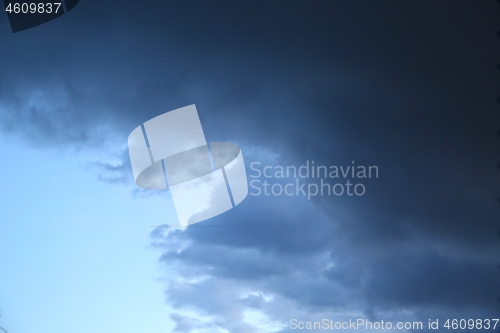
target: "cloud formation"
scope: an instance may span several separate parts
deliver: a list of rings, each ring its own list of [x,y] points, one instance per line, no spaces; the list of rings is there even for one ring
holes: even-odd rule
[[[163,112],[196,103],[207,136],[212,141],[235,141],[241,146],[247,166],[254,161],[276,165],[301,165],[308,159],[327,166],[356,163],[379,166],[380,178],[367,181],[367,194],[361,197],[316,197],[310,201],[301,197],[248,197],[238,208],[182,232],[159,228],[152,234],[154,244],[162,250],[161,262],[170,276],[166,282],[166,299],[179,332],[237,332],[289,331],[287,324],[292,317],[305,320],[365,317],[389,320],[490,317],[499,311],[496,300],[500,292],[498,263],[498,171],[494,168],[499,155],[495,135],[498,126],[496,66],[500,52],[495,33],[498,29],[497,4],[442,0],[429,3],[350,1],[160,2],[139,5],[134,1],[100,3],[88,0],[58,20],[26,33],[3,35],[0,86],[0,129],[5,136],[22,136],[30,145],[53,149],[90,149],[115,153],[119,162],[100,161],[103,180],[126,183],[132,176],[124,145],[129,132],[139,124]]]

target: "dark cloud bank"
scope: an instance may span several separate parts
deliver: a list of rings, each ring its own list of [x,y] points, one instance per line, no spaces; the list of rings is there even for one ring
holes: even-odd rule
[[[498,142],[495,136],[499,123],[496,99],[499,89],[496,67],[500,52],[498,36],[500,7],[496,2],[454,1],[177,1],[102,1],[87,0],[62,18],[23,33],[9,34],[5,16],[1,18],[0,128],[6,136],[21,136],[28,144],[47,149],[108,149],[123,160],[121,166],[102,164],[104,179],[116,182],[130,181],[128,156],[123,150],[127,135],[136,125],[166,111],[196,103],[208,140],[215,141],[233,140],[242,146],[247,166],[252,162],[299,166],[309,159],[323,165],[347,165],[352,162],[379,166],[379,178],[367,181],[367,193],[360,197],[281,197],[249,196],[240,206],[199,226],[193,226],[181,232],[158,228],[153,234],[154,244],[162,250],[161,262],[171,277],[166,282],[166,299],[179,332],[203,331],[262,332],[276,323],[287,324],[288,320],[346,319],[361,315],[374,320],[423,320],[430,318],[485,318],[498,316],[500,291],[498,221]],[[258,327],[252,313],[265,313],[266,328]]]

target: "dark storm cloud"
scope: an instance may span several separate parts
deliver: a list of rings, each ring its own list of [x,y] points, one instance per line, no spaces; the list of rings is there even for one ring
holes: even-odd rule
[[[192,309],[216,318],[208,323],[177,311],[171,314],[179,332],[189,332],[195,328],[222,327],[234,332],[258,331],[253,324],[238,324],[247,309],[260,308],[273,320],[284,322],[291,314],[336,313],[346,308],[376,316],[385,311],[414,311],[416,317],[476,314],[486,316],[496,311],[495,300],[500,294],[496,264],[498,260],[498,172],[495,168],[498,152],[495,135],[499,122],[495,99],[498,93],[496,66],[500,49],[496,34],[499,27],[497,4],[460,1],[407,2],[395,1],[296,1],[138,2],[132,1],[108,2],[86,1],[62,18],[35,29],[16,34],[1,33],[0,125],[5,135],[20,135],[36,146],[104,149],[105,142],[125,143],[128,133],[139,124],[163,112],[196,103],[208,141],[232,140],[241,144],[247,165],[253,162],[299,166],[309,159],[323,165],[377,164],[381,177],[367,181],[367,194],[362,197],[318,197],[309,202],[303,198],[248,197],[240,206],[208,222],[217,226],[193,226],[182,232],[154,235],[155,242],[165,250],[161,260],[167,268],[199,282],[170,281],[165,295],[174,310]],[[102,179],[116,183],[131,177],[127,154],[121,154],[122,164],[101,163]]]

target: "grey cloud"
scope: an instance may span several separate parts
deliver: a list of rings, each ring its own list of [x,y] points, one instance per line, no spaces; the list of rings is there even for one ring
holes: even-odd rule
[[[108,141],[125,139],[135,126],[163,112],[196,103],[208,141],[234,141],[241,145],[246,162],[301,165],[308,159],[327,166],[355,163],[380,166],[380,178],[367,181],[367,194],[360,198],[314,198],[310,203],[300,198],[248,197],[240,206],[200,226],[164,235],[158,230],[153,235],[154,242],[165,249],[161,261],[182,276],[208,276],[201,283],[171,282],[166,291],[167,301],[174,309],[189,308],[214,316],[214,322],[204,323],[183,314],[172,315],[179,332],[189,332],[198,327],[224,327],[232,332],[259,331],[250,324],[239,324],[246,309],[260,307],[275,321],[285,322],[288,314],[311,316],[318,312],[334,314],[346,308],[377,316],[386,311],[414,311],[414,317],[431,316],[430,309],[439,315],[494,314],[498,295],[498,207],[498,148],[495,136],[499,119],[495,99],[498,95],[496,65],[500,48],[495,36],[498,26],[495,3],[435,1],[427,3],[353,1],[347,2],[315,1],[268,2],[163,2],[138,6],[135,1],[101,4],[98,16],[94,11],[98,2],[89,0],[62,18],[39,29],[58,33],[3,35],[7,48],[0,77],[0,126],[4,135],[20,135],[36,146],[103,149]],[[123,164],[100,164],[103,180],[126,181],[129,156],[122,155]],[[275,297],[265,302],[257,296],[238,297],[245,290]]]

